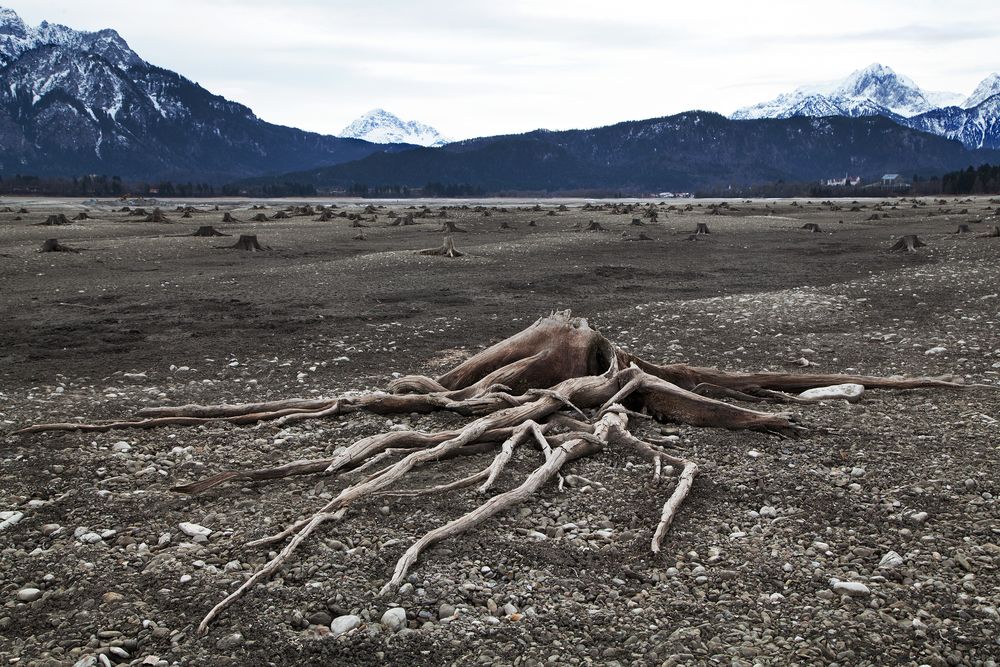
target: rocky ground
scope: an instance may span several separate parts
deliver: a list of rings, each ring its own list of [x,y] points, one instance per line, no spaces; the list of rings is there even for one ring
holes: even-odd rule
[[[293,202],[198,202],[188,219],[170,202],[159,202],[170,221],[157,224],[119,210],[121,202],[0,200],[0,276],[0,657],[18,665],[473,664],[819,664],[994,665],[1000,652],[1000,518],[997,480],[1000,390],[866,392],[859,403],[832,401],[795,409],[809,433],[796,440],[681,426],[679,446],[703,470],[657,557],[647,546],[669,486],[651,486],[651,465],[631,452],[607,451],[571,466],[595,485],[545,492],[532,502],[427,553],[398,594],[377,596],[398,557],[416,537],[481,503],[474,489],[413,501],[383,498],[359,505],[304,545],[280,575],[231,607],[203,638],[193,632],[205,612],[270,558],[267,550],[243,546],[315,510],[352,479],[320,476],[223,486],[195,498],[171,493],[169,487],[214,473],[324,456],[359,438],[392,428],[438,429],[463,423],[455,415],[358,416],[290,425],[220,426],[14,436],[9,432],[33,422],[122,418],[150,405],[324,396],[384,386],[395,374],[436,374],[556,308],[570,308],[619,344],[652,360],[683,361],[735,370],[777,370],[920,375],[956,374],[967,382],[1000,385],[1000,238],[976,238],[997,223],[997,200],[666,202],[654,222],[640,210],[503,201],[446,210],[462,258],[423,256],[412,251],[441,244],[439,202],[423,215],[419,203],[339,202],[330,221],[311,214],[246,223],[260,212],[270,218]],[[416,488],[457,478],[485,465],[485,460],[457,459],[418,470],[407,482]],[[235,239],[182,236],[209,223],[230,234],[256,233],[268,252],[220,249]],[[538,452],[522,448],[498,486],[509,489],[538,464]],[[928,244],[914,253],[885,252],[902,234],[916,234]],[[70,219],[85,209],[92,218],[57,226],[36,226],[61,211]],[[82,249],[79,253],[37,253],[44,238]],[[389,211],[416,216],[412,226],[390,226]],[[711,235],[687,240],[699,221],[709,224]],[[361,215],[361,229],[337,213]],[[607,231],[579,231],[593,220]],[[225,210],[244,222],[221,223]]]

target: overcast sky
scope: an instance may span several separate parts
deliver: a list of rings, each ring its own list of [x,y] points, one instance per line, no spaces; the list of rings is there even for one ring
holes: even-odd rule
[[[226,97],[250,106],[264,120],[335,135],[355,117],[375,107],[431,124],[451,139],[545,128],[590,127],[702,108],[727,113],[805,84],[839,79],[876,61],[912,78],[925,89],[969,93],[984,76],[1000,69],[1000,4],[996,0],[808,1],[696,0],[683,3],[625,0],[348,0],[172,0],[148,3],[135,0],[0,0],[34,26],[43,19],[81,29],[115,28],[144,60],[177,72]]]

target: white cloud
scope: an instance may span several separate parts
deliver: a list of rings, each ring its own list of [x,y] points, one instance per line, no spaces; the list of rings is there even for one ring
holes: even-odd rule
[[[81,29],[116,28],[147,61],[176,71],[251,108],[265,120],[333,134],[367,109],[378,107],[430,123],[451,138],[549,128],[586,127],[701,108],[726,113],[804,84],[840,78],[876,60],[909,76],[926,89],[968,93],[984,75],[1000,69],[994,36],[1000,33],[1000,13],[988,2],[961,0],[945,3],[928,0],[865,2],[728,1],[677,3],[630,0],[463,1],[355,1],[287,0],[282,6],[272,1],[194,0],[138,4],[131,0],[107,0],[96,4],[62,0],[19,0],[8,5],[33,24],[45,19]]]

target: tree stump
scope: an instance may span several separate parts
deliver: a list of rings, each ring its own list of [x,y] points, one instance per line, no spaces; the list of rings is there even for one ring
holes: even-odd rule
[[[806,230],[812,233],[818,233],[822,231],[817,223],[807,223],[800,228]]]
[[[198,237],[212,237],[231,236],[217,230],[212,226],[201,226],[189,236]]]
[[[632,218],[631,221],[631,225],[638,226],[643,226],[645,223],[640,219],[642,218]]]
[[[64,214],[60,213],[60,214],[49,215],[45,221],[40,223],[36,223],[36,226],[59,226],[73,223]]]
[[[189,210],[185,210],[181,216],[181,218],[183,218],[188,219],[193,217],[191,211]]]
[[[130,210],[128,214],[135,217],[144,216],[148,215],[147,211],[141,207]]]
[[[79,253],[79,250],[71,247],[60,244],[57,239],[53,238],[44,241],[39,252],[62,252]]]
[[[923,247],[927,245],[915,235],[905,235],[898,240],[889,250],[891,252],[899,252],[903,251],[910,252],[916,252],[916,248]]]
[[[80,212],[72,219],[75,221],[79,221],[86,220],[90,219],[89,215],[85,212]]]
[[[290,216],[284,211],[278,211],[272,216],[271,220],[283,219],[288,219]]]
[[[498,231],[516,230],[516,227],[511,226],[507,221],[502,221],[498,227]]]
[[[607,231],[601,224],[591,219],[584,231],[597,232],[602,232]]]
[[[257,222],[264,222],[268,220],[266,214],[262,213],[257,213],[252,217],[252,221]]]
[[[438,233],[468,233],[468,230],[458,227],[454,221],[449,219],[447,219],[442,222],[441,226],[438,230],[434,230]]]
[[[537,227],[537,224],[535,220],[531,220],[528,222],[528,226],[531,227]]]
[[[223,223],[236,223],[241,222],[235,218],[229,211],[225,211],[223,215],[222,220]]]
[[[446,236],[443,241],[442,246],[435,248],[420,250],[416,254],[438,256],[455,257],[459,257],[464,254],[456,250],[452,237]]]
[[[1000,238],[1000,226],[994,226],[992,230],[988,231],[988,232],[977,235],[978,238]]]
[[[323,210],[320,214],[316,221],[328,221],[334,218],[334,215],[328,210]]]
[[[234,249],[252,252],[270,250],[270,248],[261,246],[259,243],[256,235],[241,235],[236,243],[231,246],[224,246],[219,248],[226,249]]]
[[[970,227],[966,224],[959,224],[957,229],[955,233],[956,234],[970,233]]]
[[[153,212],[149,214],[145,217],[144,222],[161,223],[169,223],[170,221],[166,216],[161,210],[160,208],[154,208]]]
[[[697,225],[696,229],[693,234],[696,235],[707,235],[711,233],[709,229],[707,224],[700,221]]]

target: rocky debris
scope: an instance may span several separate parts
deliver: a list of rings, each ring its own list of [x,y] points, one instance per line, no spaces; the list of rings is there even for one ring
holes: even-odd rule
[[[381,624],[387,628],[392,632],[398,632],[406,627],[407,619],[405,610],[400,607],[395,607],[387,610],[381,617]]]

